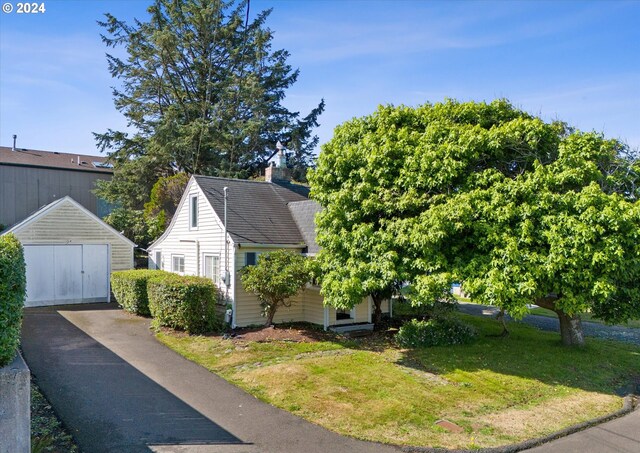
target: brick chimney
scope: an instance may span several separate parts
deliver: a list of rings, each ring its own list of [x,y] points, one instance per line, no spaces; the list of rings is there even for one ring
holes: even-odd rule
[[[268,182],[291,182],[292,177],[291,172],[286,166],[286,158],[283,152],[284,147],[279,140],[276,145],[278,151],[276,160],[277,164],[274,162],[265,169],[265,180]]]
[[[290,169],[285,167],[268,166],[265,170],[265,181],[274,183],[281,181],[290,182],[292,177]]]

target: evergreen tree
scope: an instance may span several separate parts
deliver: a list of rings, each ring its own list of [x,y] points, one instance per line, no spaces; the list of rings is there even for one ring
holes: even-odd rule
[[[130,25],[109,14],[99,24],[106,30],[101,39],[108,47],[126,50],[126,59],[107,53],[109,72],[121,85],[113,89],[115,107],[126,117],[132,133],[111,130],[95,135],[99,148],[108,152],[115,166],[114,179],[98,187],[98,194],[107,200],[138,209],[148,199],[149,191],[158,178],[180,172],[219,176],[248,177],[257,173],[274,153],[278,139],[294,152],[293,165],[300,170],[309,165],[317,139],[311,132],[324,108],[324,100],[305,117],[282,106],[286,90],[296,82],[299,72],[287,64],[288,51],[271,49],[273,33],[265,24],[271,10],[262,11],[250,21],[249,1],[195,0],[156,0],[148,10],[150,16],[147,22],[136,20]]]

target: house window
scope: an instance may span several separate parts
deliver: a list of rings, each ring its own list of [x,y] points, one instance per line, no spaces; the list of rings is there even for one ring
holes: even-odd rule
[[[194,195],[190,197],[190,229],[194,229],[198,228],[198,195]]]
[[[257,253],[255,252],[246,252],[245,255],[245,266],[255,265],[256,263],[257,257]]]
[[[161,251],[156,251],[155,254],[155,269],[162,269],[162,256]]]
[[[172,255],[172,271],[178,273],[184,273],[184,255]]]
[[[355,309],[350,310],[344,309],[336,309],[336,321],[348,320],[352,320],[355,319]]]
[[[216,284],[220,284],[220,257],[216,255],[204,255],[204,276],[208,278],[213,280]]]

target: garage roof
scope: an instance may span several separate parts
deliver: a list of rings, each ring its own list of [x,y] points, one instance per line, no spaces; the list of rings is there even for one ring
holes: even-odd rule
[[[123,241],[134,247],[137,245],[131,241],[122,234],[113,228],[91,212],[67,195],[45,206],[28,217],[24,220],[16,224],[2,233],[2,235],[13,233],[17,233],[24,228],[53,211],[66,204],[71,204],[96,223],[101,228],[109,232],[109,233],[117,235]]]

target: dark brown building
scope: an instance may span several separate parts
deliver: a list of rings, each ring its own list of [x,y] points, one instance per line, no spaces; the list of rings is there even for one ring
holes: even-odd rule
[[[0,147],[0,224],[7,227],[23,220],[42,207],[68,195],[100,218],[109,213],[110,206],[102,200],[97,199],[93,192],[97,180],[110,180],[114,172],[110,165],[105,163],[105,157],[53,152],[6,147]]]

